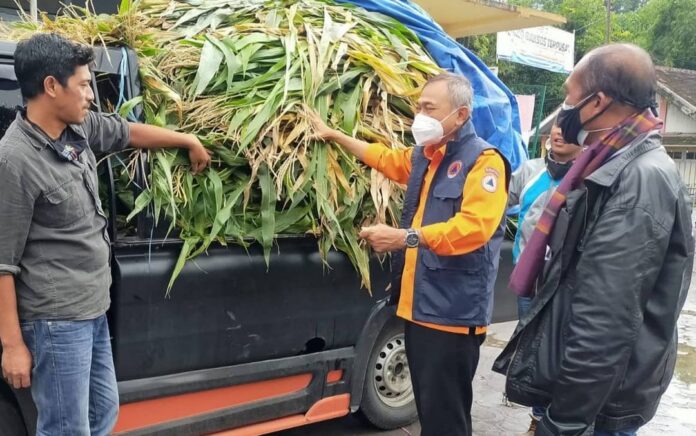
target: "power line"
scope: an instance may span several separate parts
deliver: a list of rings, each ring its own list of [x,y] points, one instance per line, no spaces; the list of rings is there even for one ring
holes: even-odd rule
[[[37,0],[30,0],[30,14],[29,12],[30,17],[34,22],[38,21],[38,13]]]
[[[571,30],[574,32],[577,32],[585,29],[601,21],[605,20],[605,18],[603,15],[602,17],[592,21],[593,22],[588,23],[583,26],[579,28]]]

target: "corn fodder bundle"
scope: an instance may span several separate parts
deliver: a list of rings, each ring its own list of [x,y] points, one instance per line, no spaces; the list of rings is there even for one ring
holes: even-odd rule
[[[39,24],[25,22],[3,30],[6,38],[18,39],[36,31],[56,32],[87,44],[127,44],[135,50],[139,58],[143,95],[123,106],[122,114],[142,103],[146,122],[196,134],[213,153],[213,167],[198,176],[191,175],[184,151],[159,151],[149,156],[151,172],[148,186],[135,200],[131,216],[150,206],[157,220],[166,215],[184,242],[169,288],[187,260],[204,253],[212,242],[247,244],[254,239],[263,246],[267,263],[277,234],[314,234],[324,257],[333,247],[346,253],[358,270],[366,287],[370,286],[367,248],[358,243],[357,228],[376,222],[394,223],[401,192],[379,174],[369,170],[338,146],[313,140],[302,106],[314,108],[328,123],[350,135],[403,148],[411,141],[408,130],[418,92],[429,76],[440,72],[412,32],[396,21],[361,9],[320,0],[146,0],[131,2],[124,0],[118,16],[93,15],[88,10],[71,7],[53,21],[44,17]]]

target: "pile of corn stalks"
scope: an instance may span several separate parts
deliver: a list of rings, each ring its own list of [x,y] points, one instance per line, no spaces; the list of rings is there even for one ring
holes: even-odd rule
[[[441,72],[425,52],[414,34],[396,21],[361,9],[320,0],[145,0],[132,2],[123,0],[118,16],[95,15],[84,9],[70,8],[54,20],[44,18],[38,25],[25,22],[3,32],[16,39],[35,31],[53,31],[88,44],[128,44],[138,54],[144,91],[141,97],[124,105],[124,111],[142,103],[146,122],[196,134],[214,154],[212,167],[201,175],[191,175],[184,152],[163,150],[150,155],[150,184],[137,198],[131,216],[150,206],[158,220],[165,216],[179,231],[184,244],[169,288],[187,260],[204,253],[211,243],[259,241],[268,262],[276,234],[316,234],[323,257],[333,248],[346,252],[359,272],[365,287],[370,287],[367,248],[359,243],[356,228],[378,222],[394,223],[401,192],[380,175],[367,169],[336,145],[314,141],[303,107],[311,107],[338,129],[364,139],[402,148],[411,142],[408,131],[417,93],[429,76]]]

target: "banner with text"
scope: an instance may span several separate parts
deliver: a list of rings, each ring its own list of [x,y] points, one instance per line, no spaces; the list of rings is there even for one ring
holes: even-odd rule
[[[497,37],[497,55],[498,59],[519,63],[559,73],[570,73],[574,65],[574,33],[567,32],[550,26],[546,26],[505,32],[498,32]]]

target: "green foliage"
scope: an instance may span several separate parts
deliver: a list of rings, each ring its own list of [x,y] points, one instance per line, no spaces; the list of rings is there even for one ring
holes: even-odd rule
[[[123,106],[124,113],[141,102],[147,122],[193,133],[213,152],[212,168],[193,176],[184,150],[161,150],[150,154],[151,173],[144,191],[136,198],[126,198],[132,208],[129,219],[144,209],[152,209],[155,221],[166,220],[184,242],[169,284],[170,290],[187,261],[206,252],[211,243],[261,244],[269,268],[277,234],[314,235],[325,261],[330,249],[342,250],[351,259],[366,288],[370,288],[368,247],[358,241],[359,227],[376,223],[394,224],[403,191],[336,146],[315,140],[303,108],[308,105],[332,126],[371,142],[379,142],[400,148],[410,144],[409,126],[418,91],[430,76],[442,71],[426,54],[415,34],[395,20],[348,5],[338,5],[328,0],[145,0],[125,3],[119,16],[97,16],[84,9],[68,7],[61,16],[0,30],[6,39],[20,39],[35,31],[55,31],[86,43],[127,44],[138,54],[144,91],[142,97]]]
[[[645,28],[641,41],[646,49],[652,54],[659,64],[688,69],[696,69],[696,0],[651,0],[645,7],[637,12],[639,16],[638,20]]]

